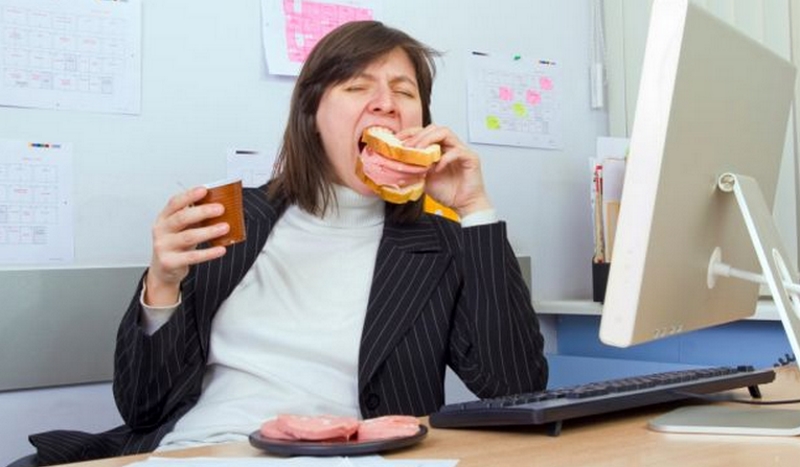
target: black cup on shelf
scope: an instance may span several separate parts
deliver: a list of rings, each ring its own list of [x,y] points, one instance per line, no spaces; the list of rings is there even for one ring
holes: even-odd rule
[[[592,262],[592,273],[593,295],[593,301],[596,302],[603,303],[604,301],[608,276],[610,267],[610,263],[601,262],[603,263]]]

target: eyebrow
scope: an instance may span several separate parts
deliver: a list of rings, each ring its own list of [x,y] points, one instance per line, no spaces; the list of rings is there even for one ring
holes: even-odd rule
[[[416,79],[404,74],[400,74],[393,77],[389,80],[390,84],[407,83],[417,88],[419,87]],[[377,81],[376,76],[370,73],[362,72],[355,75],[352,79],[357,79],[361,78],[373,81]]]

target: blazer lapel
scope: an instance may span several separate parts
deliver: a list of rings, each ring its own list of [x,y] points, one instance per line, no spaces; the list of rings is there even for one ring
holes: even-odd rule
[[[222,258],[197,265],[196,282],[204,292],[204,296],[197,298],[198,315],[197,326],[204,355],[208,355],[208,344],[210,337],[210,328],[214,313],[250,269],[262,250],[273,227],[285,208],[285,205],[274,206],[268,203],[265,194],[265,185],[256,190],[246,190],[243,194],[243,202],[245,214],[245,229],[247,237],[246,241],[229,247],[226,253]]]
[[[361,341],[359,360],[359,391],[368,382],[418,316],[451,260],[451,254],[444,252],[435,228],[430,219],[423,218],[420,222],[409,225],[394,224],[387,219],[377,255],[376,264]]]

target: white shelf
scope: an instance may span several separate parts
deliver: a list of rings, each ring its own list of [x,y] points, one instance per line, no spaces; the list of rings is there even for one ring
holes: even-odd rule
[[[588,300],[545,300],[543,301],[534,301],[533,304],[537,314],[563,315],[581,315],[600,316],[602,312],[602,304]],[[772,300],[759,300],[755,314],[748,319],[753,320],[772,321],[776,321],[780,320],[777,309]]]

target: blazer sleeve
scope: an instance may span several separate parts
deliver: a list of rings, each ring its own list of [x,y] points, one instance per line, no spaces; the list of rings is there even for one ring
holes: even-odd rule
[[[530,290],[523,277],[516,257],[507,239],[505,222],[497,222],[492,224],[462,228],[463,242],[458,256],[465,280],[456,303],[455,315],[450,340],[450,364],[467,386],[477,395],[483,398],[545,389],[548,376],[548,365],[543,352],[544,342],[532,304]]]
[[[203,375],[204,361],[198,328],[192,290],[193,280],[187,278],[182,285],[183,300],[169,321],[153,334],[148,336],[140,322],[141,306],[139,301],[142,285],[142,280],[119,326],[116,345],[113,390],[115,400],[121,415],[126,424],[135,430],[149,430],[161,425],[171,418],[176,411],[195,401],[199,395]]]

